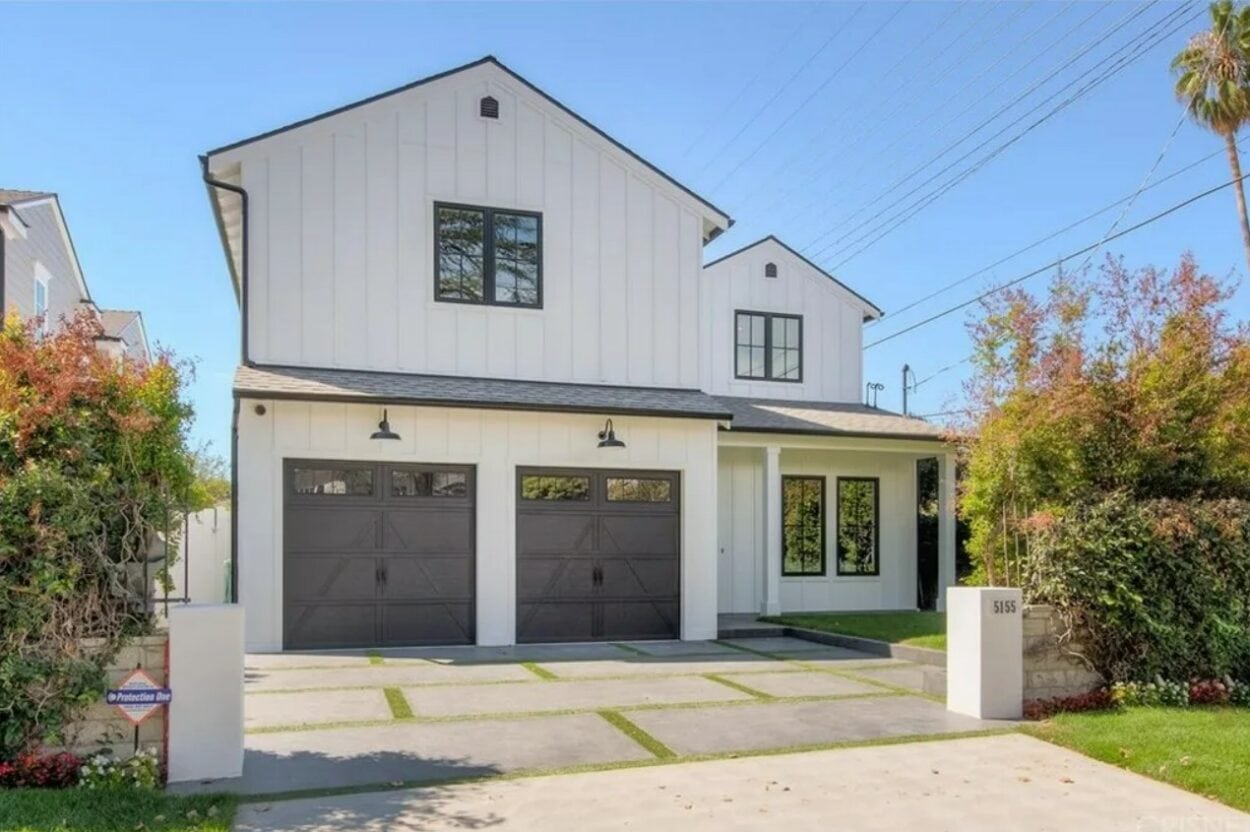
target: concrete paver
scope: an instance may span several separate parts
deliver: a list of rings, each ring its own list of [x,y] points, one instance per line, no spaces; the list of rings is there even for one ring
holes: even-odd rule
[[[506,773],[514,770],[554,768],[652,758],[649,752],[594,713],[450,723],[422,723],[400,722],[379,726],[313,730],[247,735],[243,777],[235,781],[219,781],[209,784],[177,784],[177,792],[228,790],[251,794],[340,787],[401,781],[428,781]]]
[[[823,672],[811,671],[807,672],[761,673],[735,675],[725,673],[724,678],[776,697],[822,696],[885,693],[884,688]]]
[[[937,702],[910,696],[893,696],[808,702],[771,702],[766,704],[730,707],[716,706],[678,711],[642,711],[630,713],[629,718],[678,754],[703,754],[770,749],[838,742],[992,729],[1009,724],[984,721],[951,713]]]
[[[750,700],[751,696],[710,680],[695,676],[687,677],[505,684],[482,686],[463,686],[407,688],[404,693],[417,716],[435,717],[459,715],[517,713],[546,711],[598,709],[639,705]]]
[[[738,639],[727,639],[724,643],[752,650],[778,654],[785,653],[816,651],[830,649],[827,645],[786,636],[773,636],[760,638]]]
[[[528,680],[536,678],[527,669],[516,664],[440,665],[422,661],[403,665],[385,665],[346,669],[299,669],[268,671],[246,671],[245,676],[245,689],[246,693],[312,688],[400,686],[426,684],[446,684]]]
[[[245,697],[245,729],[325,723],[390,719],[393,715],[381,689],[353,690],[297,692]]]
[[[919,665],[902,665],[893,667],[867,668],[862,668],[852,671],[857,675],[889,684],[917,691],[925,691],[925,679],[926,669]]]
[[[1044,832],[1085,829],[1101,832],[1163,832],[1167,830],[1218,830],[1222,832],[1250,832],[1250,817],[1218,804],[1019,734],[882,747],[871,747],[472,784],[242,806],[237,817],[236,832],[380,832],[405,828],[433,832],[486,828],[540,832],[632,829],[718,832],[722,830],[833,829],[866,832],[924,829],[969,832]]]
[[[731,655],[741,651],[736,651],[732,648],[712,641],[644,641],[640,642],[622,642],[625,647],[642,652],[650,656],[664,657],[715,655]]]
[[[301,668],[367,667],[370,663],[369,657],[363,651],[353,651],[349,653],[335,652],[300,652],[265,654],[259,653],[247,654],[245,658],[245,670],[279,670]]]
[[[422,659],[440,664],[476,664],[498,662],[544,661],[555,662],[621,658],[629,653],[610,643],[583,643],[579,644],[542,644],[495,647],[468,646],[412,648],[389,648],[378,652],[386,663],[409,659]]]
[[[589,678],[609,676],[646,676],[721,673],[739,671],[784,669],[791,666],[786,663],[775,659],[738,652],[733,654],[663,658],[637,657],[613,660],[555,663],[541,663],[541,666],[561,678]]]

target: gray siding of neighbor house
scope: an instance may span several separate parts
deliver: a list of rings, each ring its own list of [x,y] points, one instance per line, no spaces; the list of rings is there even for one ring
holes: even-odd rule
[[[73,254],[68,250],[58,226],[55,203],[49,202],[26,206],[16,206],[16,210],[29,227],[26,238],[5,240],[4,299],[7,309],[14,309],[25,318],[33,317],[34,311],[35,262],[40,263],[52,277],[49,283],[49,324],[54,325],[64,316],[71,316],[84,298],[80,290],[73,266]]]

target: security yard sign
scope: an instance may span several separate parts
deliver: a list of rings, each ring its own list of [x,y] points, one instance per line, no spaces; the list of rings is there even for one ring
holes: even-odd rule
[[[136,669],[125,678],[117,688],[108,690],[106,694],[106,703],[114,706],[136,726],[140,724],[154,713],[157,709],[171,701],[172,695],[169,688],[161,687],[143,669]]]

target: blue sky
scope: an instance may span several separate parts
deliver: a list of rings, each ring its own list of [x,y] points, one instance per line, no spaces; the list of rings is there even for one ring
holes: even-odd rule
[[[142,307],[151,339],[197,361],[195,437],[228,454],[230,378],[238,356],[237,308],[197,167],[199,153],[491,53],[731,214],[738,224],[705,252],[708,260],[771,232],[808,253],[888,312],[865,336],[870,341],[1101,238],[1121,212],[1116,208],[897,317],[887,314],[1135,191],[1167,147],[1151,182],[1212,153],[1213,158],[1140,195],[1119,225],[1121,229],[1230,178],[1219,140],[1187,123],[1176,129],[1181,110],[1171,95],[1168,59],[1206,17],[1181,28],[1005,150],[907,222],[850,260],[854,227],[1054,94],[1053,105],[1067,98],[1066,87],[1122,45],[1177,12],[1179,25],[1199,6],[1040,2],[1011,4],[949,3],[420,4],[408,3],[5,4],[0,15],[0,185],[59,191],[93,295],[103,306]],[[1133,265],[1172,264],[1187,249],[1211,272],[1246,280],[1231,191],[1226,190],[1107,247]],[[922,379],[967,355],[963,312],[866,351],[866,378],[887,384],[879,403],[898,408],[900,366],[908,361]],[[913,397],[913,412],[940,412],[956,401],[964,364],[926,382]],[[980,132],[883,198],[882,193],[1004,107],[1008,109]],[[1049,110],[1046,104],[946,175],[973,164]],[[1250,319],[1250,290],[1243,288],[1233,302],[1235,316]]]

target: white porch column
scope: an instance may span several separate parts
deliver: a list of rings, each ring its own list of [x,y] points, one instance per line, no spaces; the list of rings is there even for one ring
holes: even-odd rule
[[[947,589],[955,584],[956,568],[956,525],[955,521],[956,489],[955,456],[952,452],[938,456],[939,472],[938,494],[939,498],[938,513],[938,596],[935,609],[942,611],[946,610]]]
[[[782,506],[780,460],[780,446],[767,446],[764,450],[765,454],[764,477],[764,528],[765,532],[763,590],[761,602],[761,613],[765,615],[780,615],[780,590],[779,585],[782,568]]]

